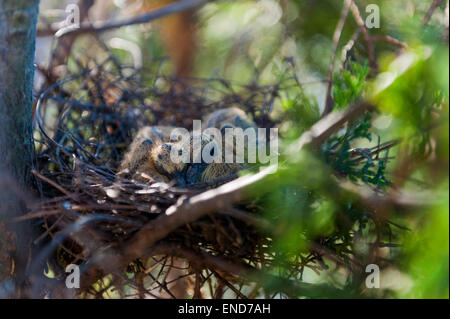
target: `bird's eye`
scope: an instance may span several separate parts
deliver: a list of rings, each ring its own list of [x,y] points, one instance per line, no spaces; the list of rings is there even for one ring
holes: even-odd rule
[[[212,148],[210,151],[210,156],[214,157],[215,155],[215,148]]]
[[[163,158],[162,154],[159,154],[158,157],[161,161]]]
[[[181,151],[183,150],[179,150],[178,153],[179,156],[181,156],[183,152]]]

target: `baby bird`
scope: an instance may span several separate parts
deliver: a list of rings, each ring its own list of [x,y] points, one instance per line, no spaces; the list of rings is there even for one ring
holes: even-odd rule
[[[255,138],[258,131],[257,126],[247,115],[245,112],[240,109],[235,107],[220,109],[210,114],[204,118],[204,123],[206,123],[208,128],[216,128],[220,130],[222,135],[222,141],[216,141],[222,145],[222,163],[211,163],[206,167],[201,176],[201,182],[209,182],[220,179],[222,177],[231,176],[248,167],[245,163],[226,163],[225,153],[228,149],[233,151],[233,155],[236,155],[236,147],[234,139],[228,140],[225,137],[226,129],[231,128],[242,128],[244,131],[249,128],[255,130]]]
[[[206,116],[203,122],[207,124],[208,129],[213,127],[221,130],[228,127],[232,128],[236,128],[238,127],[244,130],[251,128],[255,129],[257,132],[257,126],[247,115],[244,111],[236,107],[231,107],[218,110]]]
[[[209,164],[205,160],[204,155],[207,154],[213,159],[217,150],[217,142],[212,137],[207,134],[202,133],[197,136],[191,133],[187,139],[182,143],[177,143],[177,150],[181,156],[182,151],[185,156],[189,156],[182,171],[182,174],[187,184],[194,184],[202,181],[202,174]]]
[[[175,163],[171,161],[170,156],[172,149],[178,146],[170,140],[170,135],[174,128],[161,126],[148,126],[143,128],[139,131],[120,165],[119,174],[126,176],[141,182],[163,182],[167,183],[174,180],[181,184],[184,184],[184,179],[181,175],[185,165],[184,163]]]
[[[216,140],[213,136],[203,133],[198,136],[191,134],[185,140],[172,140],[170,136],[176,128],[165,126],[148,126],[141,129],[138,133],[121,163],[119,174],[144,183],[162,182],[167,183],[172,182],[179,186],[204,182],[212,182],[224,177],[231,176],[248,167],[246,163],[226,163],[226,151],[231,150],[235,156],[236,150],[233,139],[225,140],[225,129],[230,128],[241,128],[245,130],[252,127],[257,133],[257,125],[241,110],[235,107],[218,110],[208,115],[204,120],[208,128],[218,128],[222,134],[222,140]],[[206,162],[204,157],[205,153],[211,158],[218,156],[218,145],[222,146],[222,162]],[[181,160],[176,161],[172,159],[173,154],[190,156],[187,161]],[[194,138],[198,138],[198,144]]]

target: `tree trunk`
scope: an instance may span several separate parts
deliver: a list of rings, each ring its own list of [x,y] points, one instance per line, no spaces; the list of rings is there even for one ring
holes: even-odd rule
[[[25,212],[26,189],[30,184],[30,171],[32,164],[32,91],[34,68],[35,39],[39,0],[0,0],[0,7],[0,226],[6,227],[13,232],[5,231],[0,232],[0,263],[0,298],[11,296],[19,297],[24,296],[18,284],[23,282],[26,277],[26,268],[31,247],[31,225],[24,223],[14,223],[10,220],[21,215]],[[11,263],[8,263],[6,253],[11,254]],[[13,237],[17,238],[15,243],[11,242]],[[14,246],[16,252],[10,252]]]

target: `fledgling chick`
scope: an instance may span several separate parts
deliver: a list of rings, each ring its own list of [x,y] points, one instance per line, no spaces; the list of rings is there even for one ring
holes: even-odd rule
[[[202,181],[202,175],[205,170],[209,164],[205,160],[204,156],[206,152],[213,159],[217,150],[217,142],[213,138],[206,134],[201,134],[195,137],[192,133],[185,143],[179,147],[188,155],[190,159],[184,168],[184,173],[185,179],[187,184],[194,184]]]
[[[222,141],[216,141],[222,145],[222,163],[212,163],[207,166],[203,172],[201,178],[201,182],[209,182],[220,179],[222,177],[231,176],[248,167],[245,163],[238,163],[234,162],[230,163],[226,163],[225,152],[231,150],[234,158],[236,154],[236,150],[235,139],[227,140],[225,137],[226,129],[231,128],[242,128],[244,131],[250,128],[255,130],[255,138],[258,131],[257,126],[247,115],[245,112],[240,109],[235,107],[220,109],[210,114],[204,118],[204,122],[207,124],[207,128],[216,128],[220,130],[222,135]]]
[[[163,182],[167,183],[173,180],[177,180],[177,183],[184,184],[184,180],[181,175],[184,170],[185,163],[175,163],[171,160],[170,156],[172,149],[177,147],[175,143],[170,142],[170,134],[174,128],[170,127],[153,126],[149,126],[143,128],[139,131],[125,156],[121,164],[119,174],[127,176],[142,182]]]
[[[247,115],[244,111],[236,107],[231,107],[218,110],[208,115],[204,118],[204,122],[207,128],[211,128],[213,127],[222,130],[225,125],[231,127],[237,127],[241,128],[245,130],[249,128],[254,128],[257,132],[257,126]]]

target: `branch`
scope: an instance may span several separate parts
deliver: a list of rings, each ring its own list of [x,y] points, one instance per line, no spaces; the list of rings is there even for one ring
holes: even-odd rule
[[[409,46],[406,43],[399,40],[391,36],[387,35],[374,35],[372,38],[373,41],[376,42],[382,41],[398,47],[402,49],[408,49]]]
[[[400,211],[405,211],[423,208],[433,206],[440,202],[441,197],[435,193],[421,191],[416,193],[412,192],[407,192],[391,189],[390,194],[378,193],[369,187],[356,185],[348,181],[338,181],[336,186],[345,192],[355,195],[361,202],[364,206],[376,212],[382,212],[389,208],[395,207]]]
[[[214,256],[202,250],[200,251],[195,251],[180,244],[164,242],[161,242],[151,247],[148,253],[154,256],[159,255],[166,255],[185,259],[187,260],[198,269],[207,268],[214,270],[219,270],[233,275],[240,276],[252,270],[253,268],[247,265],[234,263],[226,259],[219,256]]]
[[[354,0],[351,0],[351,6],[350,8],[353,14],[355,20],[362,32],[367,46],[368,51],[369,63],[371,70],[371,74],[374,75],[378,67],[376,61],[375,50],[372,37],[371,37],[369,32],[366,27],[358,7],[355,2]]]
[[[304,133],[302,135],[297,141],[291,144],[287,151],[287,155],[295,154],[302,150],[306,145],[310,145],[314,147],[318,147],[329,137],[347,122],[356,118],[371,108],[370,104],[366,102],[362,102],[343,111],[336,111],[327,115],[327,116],[315,124],[311,129]]]
[[[341,69],[344,69],[347,59],[348,51],[349,53],[351,49],[352,50],[361,32],[361,29],[358,28],[354,33],[350,40],[347,43],[343,48],[342,50],[341,59]]]
[[[54,79],[58,78],[55,73],[55,67],[66,64],[72,50],[73,45],[77,37],[77,34],[73,34],[69,36],[58,40],[56,47],[52,53],[50,63],[48,68],[49,74]],[[94,0],[79,0],[77,5],[80,9],[80,21],[86,21],[88,18],[88,14],[91,8],[94,4]]]
[[[53,36],[62,37],[71,34],[77,34],[93,32],[103,32],[109,30],[137,24],[143,24],[172,14],[177,13],[198,7],[216,0],[183,0],[163,7],[131,18],[113,22],[100,21],[92,23],[82,23],[79,28],[68,28],[60,30],[46,29],[48,30],[37,30],[37,36],[40,37]]]
[[[449,40],[449,0],[447,0],[444,13],[445,17],[444,19],[445,29],[443,39],[444,37],[444,41],[448,42]]]
[[[327,77],[328,85],[327,89],[326,98],[325,108],[323,113],[323,117],[324,116],[331,112],[332,107],[334,102],[333,101],[331,92],[333,84],[332,77],[334,70],[335,62],[339,43],[345,23],[350,9],[351,0],[345,0],[344,6],[341,12],[341,15],[333,36],[333,52],[328,73]]]
[[[439,5],[441,4],[442,0],[434,0],[432,4],[426,14],[422,22],[423,27],[424,26],[428,24],[433,14]]]

